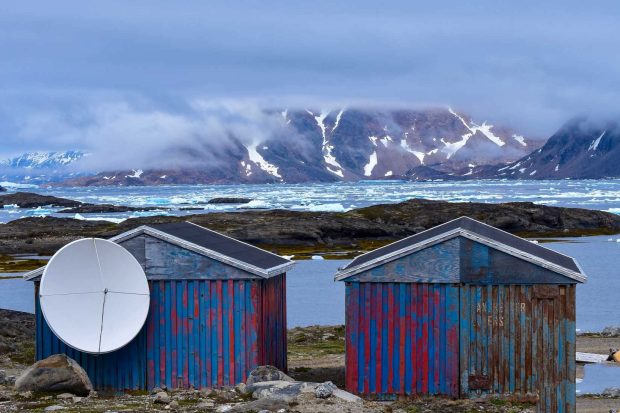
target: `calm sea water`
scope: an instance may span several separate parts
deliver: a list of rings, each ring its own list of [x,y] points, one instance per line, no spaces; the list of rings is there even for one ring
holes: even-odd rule
[[[527,201],[549,205],[588,208],[620,213],[620,180],[565,180],[561,181],[490,181],[442,182],[407,182],[391,181],[319,184],[225,185],[190,185],[147,187],[114,187],[40,188],[21,189],[93,203],[110,203],[123,205],[161,207],[161,210],[138,213],[98,214],[85,214],[76,216],[81,219],[107,219],[115,222],[132,217],[151,215],[179,215],[259,208],[317,211],[342,211],[382,203],[394,203],[413,198],[420,198],[458,202],[486,202],[491,203],[515,201]],[[75,215],[58,214],[59,208],[41,208],[31,209],[5,208],[0,210],[0,222],[6,222],[26,216],[45,216],[50,215],[75,217]],[[215,197],[246,197],[254,199],[251,203],[244,205],[211,205],[206,202]]]

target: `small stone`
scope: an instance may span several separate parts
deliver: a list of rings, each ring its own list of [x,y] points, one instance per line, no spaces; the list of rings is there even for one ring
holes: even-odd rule
[[[60,400],[66,400],[71,399],[76,396],[70,393],[62,393],[56,396],[56,398]]]
[[[317,386],[314,391],[315,396],[318,398],[322,399],[326,399],[330,397],[333,393],[333,391],[336,387],[331,381],[327,381],[329,382],[322,383]]]
[[[233,406],[228,404],[224,404],[226,405],[221,405],[217,407],[215,411],[218,413],[222,413],[227,412],[232,409]]]
[[[52,396],[44,396],[39,399],[39,400],[44,401],[52,400]]]
[[[235,386],[235,390],[240,394],[243,395],[247,394],[247,387],[245,383],[239,383]]]
[[[215,408],[215,402],[211,400],[203,400],[205,401],[201,401],[196,407],[199,409],[212,409],[214,406]]]
[[[168,406],[169,408],[174,409],[178,409],[179,407],[179,403],[175,400],[173,400]]]
[[[249,375],[245,385],[249,386],[255,383],[261,382],[274,381],[287,381],[291,382],[296,381],[275,367],[268,365],[264,366],[259,366],[252,370]]]
[[[155,403],[164,404],[168,404],[171,402],[171,398],[170,397],[166,392],[163,391],[156,394],[155,395],[154,401]]]
[[[33,392],[31,391],[23,391],[18,393],[18,397],[26,399],[29,399],[33,397]]]
[[[53,405],[45,408],[44,411],[54,411],[65,410],[65,407],[63,406],[57,405]]]
[[[151,390],[150,394],[154,395],[163,391],[160,387],[155,387]]]
[[[87,397],[93,399],[97,398],[99,397],[97,392],[93,390],[91,390],[88,395]]]
[[[280,409],[276,412],[279,413],[286,413],[286,409]]]
[[[72,402],[75,403],[81,403],[83,401],[83,397],[74,396],[72,399]]]

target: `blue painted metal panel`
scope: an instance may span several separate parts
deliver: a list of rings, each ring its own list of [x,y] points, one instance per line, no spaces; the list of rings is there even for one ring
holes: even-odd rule
[[[145,352],[147,332],[145,326],[136,338],[123,348],[109,354],[95,355],[81,352],[66,345],[54,335],[43,317],[38,298],[35,299],[36,337],[35,355],[37,360],[43,359],[52,355],[62,353],[73,359],[81,365],[87,373],[93,385],[97,389],[128,390],[146,389],[146,356]],[[35,289],[36,298],[38,296],[38,284]]]
[[[388,399],[400,395],[431,394],[458,396],[458,347],[459,343],[458,328],[459,294],[458,286],[445,284],[387,283],[355,283],[347,283],[346,292],[347,317],[346,366],[346,386],[349,391],[377,398]]]
[[[86,371],[96,389],[130,390],[147,389],[164,385],[170,388],[197,388],[231,386],[246,379],[248,373],[259,364],[271,364],[286,370],[286,313],[285,274],[266,280],[160,280],[150,281],[151,301],[146,323],[139,335],[125,347],[109,354],[96,356],[80,352],[65,345],[51,332],[43,317],[36,298],[37,335],[36,340],[36,358],[41,359],[57,353],[63,353],[76,360]]]

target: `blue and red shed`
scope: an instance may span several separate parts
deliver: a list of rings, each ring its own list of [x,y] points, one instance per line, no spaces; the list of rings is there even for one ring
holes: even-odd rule
[[[43,268],[26,274],[25,279],[35,282],[36,359],[40,360],[54,354],[63,353],[76,360],[87,372],[95,388],[115,390],[135,390],[166,386],[170,388],[200,388],[230,386],[246,380],[248,373],[258,365],[271,364],[283,370],[287,369],[286,320],[286,272],[294,263],[284,258],[189,222],[172,223],[142,226],[114,237],[113,241],[126,248],[141,264],[147,276],[151,296],[149,313],[145,324],[137,337],[121,349],[108,354],[96,355],[81,352],[66,345],[51,331],[42,314],[38,296],[38,290]]]
[[[462,217],[357,257],[337,273],[335,279],[346,282],[346,389],[355,393],[381,399],[422,395],[443,395],[455,398],[507,395],[523,400],[537,400],[538,412],[575,412],[575,285],[586,281],[585,275],[574,259],[469,218]]]

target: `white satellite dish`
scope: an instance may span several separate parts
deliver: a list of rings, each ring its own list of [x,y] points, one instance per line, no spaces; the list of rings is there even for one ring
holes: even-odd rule
[[[149,288],[145,273],[139,263],[127,250],[111,241],[94,238],[88,238],[75,241],[62,248],[51,258],[44,271],[40,287],[40,303],[44,317],[54,334],[66,344],[80,351],[97,354],[107,353],[119,349],[128,343],[137,335],[144,324],[148,313],[150,298]]]

